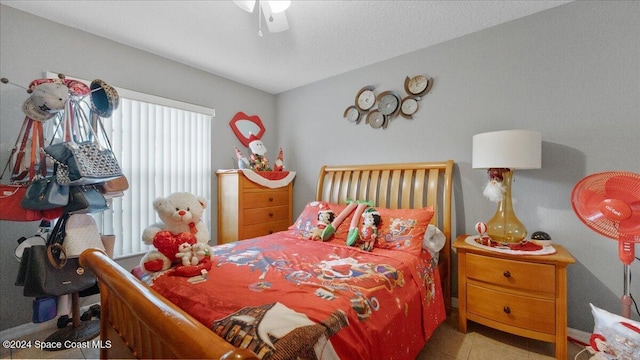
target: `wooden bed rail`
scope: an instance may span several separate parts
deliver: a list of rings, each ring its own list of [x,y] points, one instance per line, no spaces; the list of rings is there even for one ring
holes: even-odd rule
[[[92,270],[98,278],[101,298],[101,334],[103,342],[109,340],[103,337],[113,329],[122,338],[133,356],[137,358],[153,358],[174,359],[181,358],[254,360],[259,358],[249,350],[236,348],[182,310],[166,300],[156,292],[130,274],[101,251],[97,249],[88,249],[81,254],[80,261],[82,265]],[[101,349],[100,358],[109,358],[110,349],[106,346]],[[175,342],[182,337],[185,342]]]

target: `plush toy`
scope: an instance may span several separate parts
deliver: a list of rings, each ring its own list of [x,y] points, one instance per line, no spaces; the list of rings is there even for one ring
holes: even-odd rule
[[[175,258],[181,244],[187,243],[191,245],[198,243],[208,244],[209,240],[209,232],[202,219],[207,203],[205,199],[185,192],[176,192],[165,198],[158,198],[152,203],[162,222],[154,224],[143,231],[142,238],[143,242],[148,245],[152,245],[156,248],[151,250],[140,260],[140,265],[143,270],[149,272],[155,272],[168,269],[173,263],[183,260]]]
[[[209,245],[205,243],[196,243],[191,247],[192,257],[191,261],[191,265],[197,265],[207,260],[213,260],[213,254]]]
[[[192,264],[192,260],[193,256],[192,251],[192,245],[187,242],[180,244],[178,248],[178,253],[176,253],[175,257],[180,260],[183,266],[193,265]]]
[[[250,134],[249,141],[249,147],[251,151],[250,160],[251,169],[255,171],[269,171],[273,170],[269,167],[269,162],[266,156],[267,149],[266,148],[260,139],[253,134]]]
[[[280,147],[278,156],[274,164],[274,171],[284,171],[284,167],[283,156],[283,151]]]
[[[359,232],[359,238],[363,243],[361,248],[366,251],[372,251],[378,237],[378,227],[381,222],[381,216],[375,209],[370,207],[365,210],[362,214],[363,222]]]
[[[313,228],[309,234],[309,239],[314,240],[322,240],[322,234],[325,228],[330,225],[335,218],[335,213],[331,210],[320,210],[317,217],[318,221],[317,225]]]
[[[247,169],[251,166],[249,161],[241,151],[236,147],[234,147],[238,166],[239,169]]]

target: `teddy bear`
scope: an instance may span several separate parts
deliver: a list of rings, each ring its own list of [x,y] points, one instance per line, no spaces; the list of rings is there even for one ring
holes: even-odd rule
[[[213,260],[213,253],[209,245],[205,243],[197,243],[191,246],[192,259],[191,260],[191,265],[197,265],[204,262],[208,260]]]
[[[153,206],[161,221],[148,227],[143,231],[142,240],[146,245],[153,245],[155,249],[151,249],[141,258],[140,265],[145,272],[155,272],[165,270],[182,259],[175,258],[179,251],[179,246],[184,243],[191,245],[198,243],[208,244],[209,240],[209,233],[208,229],[202,220],[203,213],[207,205],[206,199],[186,192],[176,192],[164,198],[160,197],[153,201]]]
[[[187,242],[183,242],[185,243],[180,244],[178,248],[178,252],[176,253],[175,257],[180,260],[183,266],[187,266],[192,265],[192,259],[195,258],[197,262],[197,258],[193,257],[192,249],[192,245]]]

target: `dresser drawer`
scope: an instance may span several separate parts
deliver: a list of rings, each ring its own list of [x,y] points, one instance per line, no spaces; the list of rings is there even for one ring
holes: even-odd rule
[[[276,221],[244,226],[240,228],[240,235],[239,239],[245,239],[257,237],[266,235],[287,229],[290,224],[289,224],[288,220],[282,220],[280,221]]]
[[[555,302],[551,300],[522,296],[485,288],[467,283],[467,312],[473,314],[509,325],[525,329],[551,334],[555,334],[556,319],[555,310]]]
[[[245,192],[244,195],[243,206],[245,209],[254,208],[259,208],[276,206],[287,205],[289,204],[289,193],[285,190],[262,191],[258,192]]]
[[[555,276],[555,265],[531,263],[497,258],[474,254],[467,254],[466,259],[466,274],[467,278],[516,289],[534,291],[548,294],[552,297],[556,292]]]
[[[285,205],[281,206],[258,208],[253,208],[243,210],[243,224],[246,225],[258,224],[275,221],[282,220],[289,220],[289,206]]]

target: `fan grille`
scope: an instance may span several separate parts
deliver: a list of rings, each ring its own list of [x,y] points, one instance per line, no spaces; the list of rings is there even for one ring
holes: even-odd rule
[[[623,238],[640,243],[640,174],[629,172],[603,172],[587,176],[577,183],[572,192],[572,206],[581,221],[591,229],[607,237],[617,240]]]

